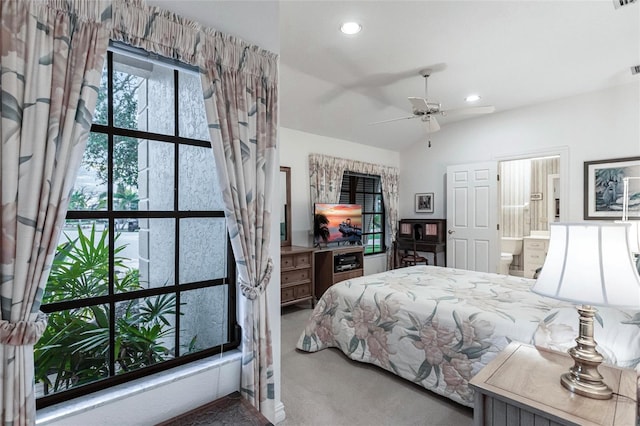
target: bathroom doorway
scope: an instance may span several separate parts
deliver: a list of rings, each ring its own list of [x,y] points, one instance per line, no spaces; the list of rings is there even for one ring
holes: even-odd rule
[[[537,270],[544,262],[548,245],[549,223],[559,221],[562,203],[561,178],[561,153],[501,160],[498,165],[499,181],[498,190],[500,234],[500,253],[499,273],[532,278]]]

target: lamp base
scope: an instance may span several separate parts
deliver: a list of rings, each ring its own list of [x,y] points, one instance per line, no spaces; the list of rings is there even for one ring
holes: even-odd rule
[[[603,382],[603,378],[598,369],[598,365],[602,364],[603,359],[602,355],[596,350],[596,343],[593,337],[593,320],[595,315],[596,309],[588,305],[583,305],[576,308],[580,315],[580,332],[578,338],[576,338],[577,345],[568,351],[575,364],[569,371],[561,376],[561,384],[570,391],[583,396],[595,399],[610,399],[612,396],[612,390]]]
[[[596,383],[583,382],[575,379],[572,373],[566,373],[561,376],[561,383],[565,388],[574,393],[594,399],[599,399],[604,400],[612,398],[612,391],[604,382]]]

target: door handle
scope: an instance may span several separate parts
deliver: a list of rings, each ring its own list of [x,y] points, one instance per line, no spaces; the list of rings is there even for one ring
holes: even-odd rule
[[[450,234],[450,235],[454,233],[455,233],[455,231],[450,229],[449,231],[448,229],[448,234]]]

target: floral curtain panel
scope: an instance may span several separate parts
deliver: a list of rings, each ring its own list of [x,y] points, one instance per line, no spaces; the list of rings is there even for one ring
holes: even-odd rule
[[[274,419],[274,385],[271,334],[265,290],[270,280],[272,265],[270,254],[271,207],[278,163],[276,152],[277,128],[277,55],[248,44],[238,39],[201,26],[160,8],[148,7],[140,0],[132,0],[114,9],[112,38],[163,56],[198,66],[200,69],[214,158],[219,181],[222,185],[226,216],[233,252],[236,259],[237,279],[242,295],[239,311],[240,321],[243,329],[241,393],[268,417]]]
[[[2,249],[0,255],[1,280],[0,359],[2,422],[6,425],[27,425],[35,423],[33,347],[46,328],[46,317],[38,312],[61,227],[65,217],[69,198],[88,138],[110,31],[110,1],[77,2],[69,1],[47,2],[2,0],[0,16],[2,36],[0,57],[2,98],[0,136]]]
[[[277,87],[275,67],[259,70],[255,75],[242,69],[241,55],[237,57],[237,68],[216,67],[217,57],[207,55],[210,59],[201,75],[206,95],[205,102],[219,179],[225,188],[223,194],[231,240],[237,262],[238,283],[244,296],[243,329],[243,364],[241,392],[268,417],[273,418],[274,400],[272,361],[272,351],[265,290],[271,276],[272,262],[269,252],[271,221],[271,206],[273,197],[277,159],[275,154],[277,122]]]
[[[335,157],[318,154],[309,154],[310,193],[311,209],[317,203],[338,203],[340,194],[342,180],[344,172],[349,169],[350,164],[354,161]]]
[[[338,203],[344,171],[380,176],[385,207],[385,215],[387,219],[387,225],[388,235],[386,239],[387,249],[387,269],[392,269],[393,253],[391,249],[396,238],[398,223],[398,210],[399,198],[398,194],[399,184],[399,172],[397,168],[362,162],[319,154],[309,154],[310,193],[311,209],[316,202]]]

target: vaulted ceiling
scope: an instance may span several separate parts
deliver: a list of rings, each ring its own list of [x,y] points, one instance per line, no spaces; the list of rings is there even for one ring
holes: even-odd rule
[[[496,1],[425,1],[279,1],[280,40],[280,118],[282,126],[313,133],[400,151],[425,138],[425,133],[418,120],[406,120],[376,125],[367,123],[411,115],[408,96],[424,96],[424,81],[417,71],[429,67],[435,70],[429,79],[429,99],[442,104],[443,110],[468,107],[463,98],[472,93],[478,93],[483,99],[473,105],[495,105],[496,114],[507,110],[637,81],[640,75],[631,75],[630,67],[640,64],[640,4],[635,3],[616,10],[612,0],[568,1],[528,1],[518,0]],[[358,35],[346,36],[339,31],[340,23],[350,20],[359,21],[363,29]],[[200,2],[172,2],[172,9],[189,16],[203,16],[189,6]],[[482,120],[483,116],[438,117],[443,129],[460,119]]]

